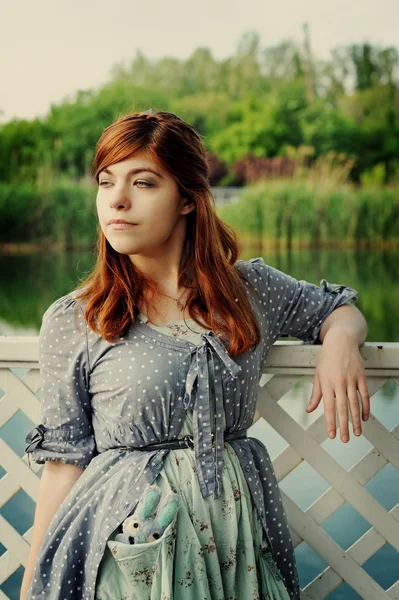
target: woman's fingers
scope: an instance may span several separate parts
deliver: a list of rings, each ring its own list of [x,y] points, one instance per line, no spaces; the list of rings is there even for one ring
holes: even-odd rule
[[[361,396],[362,402],[362,417],[364,421],[368,420],[370,413],[370,398],[368,390],[366,376],[364,372],[363,372],[359,379],[358,384],[358,388]]]
[[[325,409],[325,417],[327,429],[330,438],[334,438],[336,434],[336,410],[338,413],[339,424],[341,441],[345,443],[349,442],[349,406],[351,414],[353,429],[355,435],[361,435],[362,432],[359,401],[356,385],[351,385],[346,392],[344,386],[336,390],[330,389],[325,395],[325,399],[324,403]]]
[[[306,408],[306,412],[310,412],[316,408],[319,404],[322,397],[322,392],[320,382],[318,375],[316,371],[313,382],[313,387],[311,397],[309,403]]]
[[[348,407],[346,390],[344,387],[340,386],[338,390],[335,391],[340,428],[340,433],[341,441],[345,443],[349,441],[348,411]]]
[[[347,392],[349,400],[350,408],[352,417],[352,421],[353,431],[355,435],[361,435],[362,431],[361,426],[360,411],[359,400],[357,392],[357,388],[356,384],[352,384],[352,385],[348,387],[348,392]]]
[[[336,432],[336,410],[334,394],[332,388],[331,388],[323,393],[324,405],[324,413],[326,424],[327,431],[330,438],[335,438]]]
[[[331,351],[331,346],[323,344],[323,348],[320,354],[316,370],[311,398],[306,411],[310,412],[316,408],[322,397],[324,402],[324,413],[328,435],[333,439],[336,435],[336,412],[338,414],[341,441],[347,443],[349,439],[349,409],[350,411],[354,434],[358,436],[362,434],[361,411],[364,422],[368,420],[370,413],[370,399],[367,384],[367,380],[359,348],[351,345],[343,347],[341,355]],[[359,407],[361,399],[362,409]]]

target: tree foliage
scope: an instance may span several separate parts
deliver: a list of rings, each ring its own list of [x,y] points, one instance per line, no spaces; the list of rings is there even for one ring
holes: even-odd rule
[[[209,154],[212,182],[233,180],[236,162],[240,164],[240,173],[248,171],[241,166],[248,156],[266,159],[284,156],[287,147],[311,146],[314,151],[313,159],[332,150],[355,158],[351,175],[352,181],[361,182],[363,172],[372,173],[375,165],[381,165],[376,172],[384,174],[385,184],[396,177],[399,151],[399,97],[398,74],[399,56],[396,47],[380,48],[367,43],[334,48],[328,61],[321,61],[311,56],[307,29],[304,45],[286,39],[272,47],[262,48],[257,31],[247,31],[239,41],[235,54],[217,61],[208,48],[199,46],[186,60],[165,56],[158,60],[150,60],[138,51],[131,61],[115,65],[109,82],[98,89],[79,90],[76,94],[52,106],[44,118],[30,121],[15,119],[0,126],[0,179],[4,182],[23,182],[33,184],[41,181],[44,173],[61,174],[76,180],[90,177],[96,142],[104,128],[119,115],[130,111],[160,108],[174,112],[194,125],[203,137]]]

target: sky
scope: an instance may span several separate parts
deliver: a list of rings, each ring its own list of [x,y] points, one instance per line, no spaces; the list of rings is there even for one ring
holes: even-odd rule
[[[328,59],[334,47],[367,41],[375,45],[399,47],[399,1],[339,0],[332,2],[324,0],[279,0],[272,2],[265,0],[167,0],[136,1],[132,0],[34,0],[3,0],[0,32],[0,124],[17,117],[29,119],[46,116],[52,103],[58,103],[81,89],[96,89],[109,80],[112,67],[116,64],[128,64],[139,49],[149,60],[169,56],[186,59],[199,47],[208,47],[217,60],[233,55],[241,38],[247,31],[256,31],[259,35],[262,48],[276,45],[283,40],[292,39],[300,43],[303,39],[303,24],[308,22],[314,58]]]

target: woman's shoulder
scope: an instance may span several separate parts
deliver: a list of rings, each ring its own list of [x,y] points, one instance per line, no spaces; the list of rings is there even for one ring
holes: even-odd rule
[[[247,260],[240,259],[236,261],[235,265],[242,271],[252,271],[252,272],[268,268],[268,266],[264,261],[263,257],[259,256],[260,257],[254,257]]]
[[[61,313],[71,308],[75,308],[77,305],[81,305],[81,302],[78,297],[81,291],[80,289],[74,289],[66,294],[54,300],[48,307],[44,312],[43,316],[52,314],[56,312]]]
[[[56,299],[50,304],[43,314],[42,319],[42,329],[46,329],[50,328],[50,332],[63,332],[65,334],[72,331],[78,331],[85,332],[86,328],[86,322],[84,308],[84,302],[79,298],[82,288],[75,289]]]
[[[259,279],[264,279],[268,272],[269,268],[262,257],[256,257],[246,260],[241,259],[236,261],[235,265],[238,270],[250,283],[256,287],[256,285]]]

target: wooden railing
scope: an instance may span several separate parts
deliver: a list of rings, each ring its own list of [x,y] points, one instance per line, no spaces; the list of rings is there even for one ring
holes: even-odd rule
[[[397,571],[397,580],[386,590],[378,584],[362,566],[374,554],[387,543],[399,553],[399,502],[388,511],[366,489],[365,485],[389,463],[399,470],[399,391],[393,398],[394,426],[392,430],[375,416],[376,401],[385,384],[399,384],[399,343],[366,343],[361,346],[371,400],[371,415],[367,422],[362,422],[362,437],[356,439],[350,427],[351,440],[348,445],[340,441],[338,418],[336,439],[330,440],[327,435],[322,400],[317,410],[308,415],[304,410],[309,398],[313,376],[321,346],[288,341],[276,342],[269,352],[266,369],[260,380],[256,418],[252,429],[258,433],[249,434],[262,440],[268,448],[268,441],[262,439],[262,425],[272,428],[288,444],[272,459],[279,484],[305,461],[329,483],[328,489],[306,509],[302,510],[294,500],[280,487],[295,549],[305,542],[329,565],[302,589],[302,598],[309,600],[323,600],[345,580],[361,598],[368,600],[399,599],[399,563]],[[34,424],[40,423],[40,399],[36,396],[40,386],[38,359],[38,338],[0,337],[0,419],[0,467],[6,472],[0,480],[0,542],[6,550],[0,556],[0,600],[6,600],[10,597],[3,591],[7,585],[7,580],[26,564],[32,533],[32,526],[20,534],[1,513],[4,505],[10,506],[15,495],[22,490],[35,502],[37,497],[39,481],[38,473],[43,467],[32,462],[29,467],[26,453],[21,457],[3,438],[2,429],[12,421],[20,410]],[[371,525],[366,532],[345,551],[322,527],[323,523],[347,502]],[[350,454],[353,443],[359,444],[361,439],[368,442],[366,453],[349,469],[345,469],[333,455],[331,448],[340,446],[347,448]],[[19,431],[20,443],[24,438],[27,431]]]

